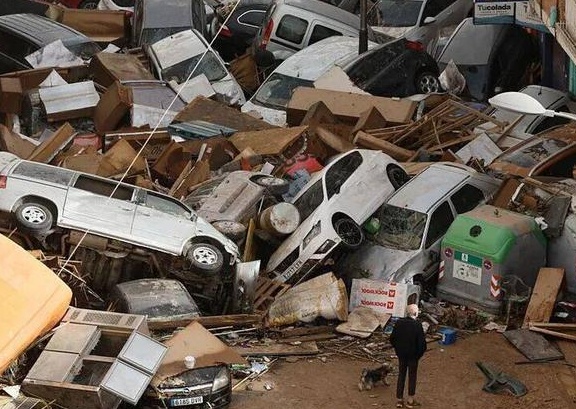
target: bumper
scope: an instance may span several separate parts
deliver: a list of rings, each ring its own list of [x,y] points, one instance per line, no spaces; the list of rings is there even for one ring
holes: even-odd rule
[[[155,405],[161,408],[192,409],[215,409],[228,407],[231,401],[232,393],[231,387],[230,386],[212,393],[209,389],[198,390],[190,394],[173,395],[168,398],[148,397],[146,398],[145,403],[149,405]],[[178,399],[198,397],[202,396],[204,402],[196,404],[177,406],[173,405],[174,399]]]

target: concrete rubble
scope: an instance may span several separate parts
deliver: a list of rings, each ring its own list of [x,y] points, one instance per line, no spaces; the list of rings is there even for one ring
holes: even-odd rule
[[[130,48],[130,16],[122,11],[78,10],[50,4],[43,15],[77,30],[103,47],[112,44],[120,51],[96,53],[89,62],[72,54],[59,40],[26,57],[33,68],[0,74],[0,150],[15,156],[0,162],[0,225],[2,253],[0,279],[1,296],[0,333],[23,333],[13,340],[0,336],[0,382],[7,400],[0,407],[57,407],[114,409],[125,403],[191,405],[206,402],[207,394],[183,395],[173,391],[194,387],[204,375],[220,386],[211,403],[227,405],[237,390],[247,390],[280,359],[338,354],[375,363],[394,362],[388,335],[408,303],[420,303],[428,341],[448,344],[481,331],[498,330],[530,360],[559,360],[564,356],[534,351],[536,342],[549,352],[546,339],[576,340],[576,268],[574,264],[576,217],[576,126],[567,123],[522,140],[508,137],[514,124],[492,116],[491,107],[448,92],[401,98],[374,96],[357,88],[337,66],[312,87],[298,87],[292,92],[285,110],[286,127],[277,127],[237,108],[241,98],[227,96],[203,71],[188,81],[159,80],[145,48]],[[440,198],[433,188],[405,200],[420,210],[397,217],[395,227],[385,210],[389,200],[438,161],[463,174],[480,174],[493,180],[498,189],[488,195],[475,188],[457,188]],[[417,272],[402,264],[387,279],[368,270],[352,271],[344,261],[368,243],[421,259]],[[197,266],[182,249],[198,243],[208,229],[215,231],[207,242],[218,260],[213,265],[209,255]],[[16,209],[31,203],[50,215],[49,227],[40,229]],[[92,197],[65,193],[60,205],[45,196],[46,184],[70,192],[84,177],[88,182],[77,190],[93,192]],[[529,240],[517,239],[530,230],[544,255],[530,266],[537,274],[523,273],[522,255],[538,252]],[[117,198],[131,215],[127,226],[130,238],[119,233],[123,218],[108,212]],[[36,297],[46,282],[59,288],[60,298],[51,304]],[[8,170],[12,163],[48,165],[42,171]],[[86,215],[93,220],[81,226],[68,222],[66,212]],[[375,258],[372,270],[383,271],[398,259]],[[231,63],[230,75],[249,57],[244,55]],[[31,277],[26,264],[41,272],[43,278]],[[449,239],[460,234],[468,240],[454,245]],[[394,236],[422,230],[421,237]],[[169,217],[182,220],[167,231]],[[108,222],[109,235],[94,226]],[[490,245],[506,236],[502,249]],[[178,230],[191,239],[181,243]],[[128,376],[135,380],[132,386],[122,381]],[[378,152],[374,164],[366,158]]]

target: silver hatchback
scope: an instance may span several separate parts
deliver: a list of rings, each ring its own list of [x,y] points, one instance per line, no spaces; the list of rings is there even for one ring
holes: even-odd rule
[[[169,196],[135,186],[96,176],[49,165],[23,160],[9,153],[0,152],[0,211],[13,214],[19,226],[29,232],[41,237],[50,235],[56,227],[85,231],[92,234],[122,241],[137,246],[176,256],[184,256],[195,271],[208,273],[217,273],[226,265],[235,264],[239,254],[237,246],[183,203]]]

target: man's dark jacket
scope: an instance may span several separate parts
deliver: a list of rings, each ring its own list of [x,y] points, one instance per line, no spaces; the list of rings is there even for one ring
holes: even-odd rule
[[[423,329],[421,324],[417,320],[407,317],[398,320],[395,325],[390,337],[390,341],[395,350],[396,354],[400,360],[410,361],[420,359],[426,351],[427,346]]]

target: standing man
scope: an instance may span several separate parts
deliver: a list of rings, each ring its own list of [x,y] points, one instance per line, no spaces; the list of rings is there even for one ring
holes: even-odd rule
[[[407,317],[399,319],[396,323],[390,337],[390,342],[394,348],[399,361],[399,373],[397,383],[397,408],[412,408],[420,405],[420,403],[414,400],[416,389],[418,362],[425,352],[427,346],[423,329],[421,323],[416,320],[420,311],[415,303],[407,306]],[[408,400],[404,404],[404,391],[406,376],[408,371]]]

